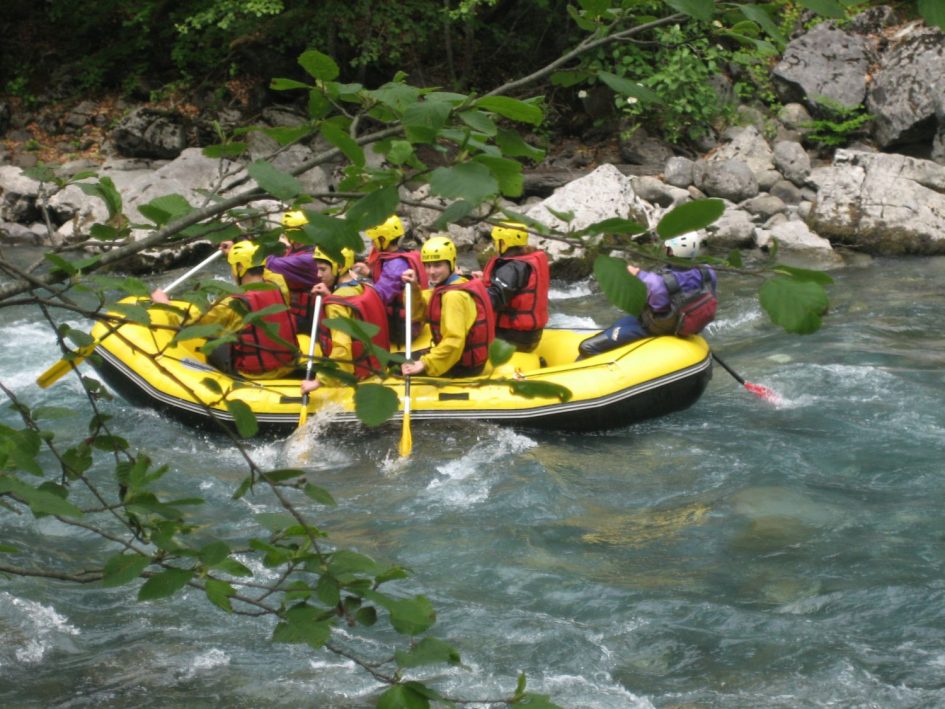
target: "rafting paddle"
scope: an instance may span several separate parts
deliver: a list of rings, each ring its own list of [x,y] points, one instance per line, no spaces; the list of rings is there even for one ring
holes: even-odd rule
[[[63,376],[93,353],[96,347],[103,338],[99,338],[91,343],[77,349],[70,358],[62,358],[41,374],[36,381],[41,388],[48,388]],[[221,250],[216,250],[211,255],[166,286],[163,290],[169,292],[207,266],[222,254]],[[112,327],[106,335],[111,334],[116,328]]]
[[[410,455],[412,450],[412,438],[410,418],[410,388],[411,380],[410,375],[406,375],[404,389],[403,418],[402,434],[399,451],[402,458]],[[412,338],[412,319],[411,296],[412,288],[410,284],[405,284],[404,293],[405,321],[405,356],[407,361],[411,360]]]
[[[317,295],[315,300],[313,317],[305,376],[304,382],[310,380],[313,366],[315,343],[321,309],[322,299],[322,295]],[[309,392],[305,392],[302,398],[302,402],[299,419],[298,428],[302,428],[307,420],[309,397]]]
[[[712,357],[739,383],[752,393],[768,402],[776,405],[781,403],[781,397],[774,391],[764,386],[746,381],[739,375],[714,352],[712,352]]]

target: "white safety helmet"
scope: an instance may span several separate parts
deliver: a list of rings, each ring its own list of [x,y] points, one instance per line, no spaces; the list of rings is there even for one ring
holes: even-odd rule
[[[667,251],[667,255],[680,258],[697,258],[701,253],[701,248],[705,237],[696,232],[690,232],[665,240],[663,244]]]

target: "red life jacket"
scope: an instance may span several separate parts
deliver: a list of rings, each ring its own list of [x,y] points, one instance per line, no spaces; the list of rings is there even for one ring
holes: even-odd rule
[[[427,275],[419,251],[400,250],[393,252],[381,252],[374,249],[366,261],[371,269],[371,278],[376,284],[379,280],[385,263],[395,259],[405,259],[417,277],[420,290],[428,287]],[[408,317],[404,306],[403,290],[386,305],[389,329],[393,340],[399,344],[403,344],[405,327]]]
[[[262,321],[274,326],[281,342],[271,336],[258,324],[249,324],[239,332],[237,342],[232,345],[231,355],[233,367],[238,371],[253,374],[268,372],[279,368],[293,365],[297,358],[295,322],[287,310],[264,315]],[[271,290],[255,290],[232,296],[245,303],[249,313],[256,312],[273,305],[286,306],[281,291],[275,288]]]
[[[496,328],[502,330],[532,331],[544,328],[548,320],[548,295],[550,276],[548,258],[544,251],[535,251],[529,253],[512,256],[494,257],[487,263],[483,275],[483,280],[487,288],[491,284],[492,274],[503,261],[510,260],[525,261],[530,267],[530,274],[527,284],[510,301],[507,307],[496,314]]]
[[[372,339],[374,345],[386,350],[390,348],[388,324],[384,304],[377,292],[368,284],[362,284],[363,290],[360,294],[349,296],[329,296],[323,299],[323,308],[330,304],[337,304],[350,308],[352,319],[375,324],[379,329]],[[367,352],[363,342],[352,337],[352,354],[355,376],[359,379],[363,379],[382,369],[379,360]],[[317,335],[318,341],[324,356],[330,356],[332,348],[331,330],[323,324],[319,324]]]
[[[442,298],[445,293],[452,290],[460,290],[470,294],[476,306],[476,319],[466,335],[463,352],[457,366],[467,369],[473,369],[483,366],[488,360],[488,351],[495,333],[495,318],[490,299],[482,279],[474,279],[464,282],[434,287],[428,307],[428,315],[433,343],[438,344],[442,338],[441,333],[440,320],[442,312]]]

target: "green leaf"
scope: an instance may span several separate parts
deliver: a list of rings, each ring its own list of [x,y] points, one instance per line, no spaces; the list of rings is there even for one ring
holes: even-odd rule
[[[296,479],[304,476],[305,472],[299,469],[282,469],[280,470],[276,470],[263,472],[260,477],[270,483],[277,483],[292,479]]]
[[[214,566],[218,564],[228,557],[230,553],[230,547],[224,541],[216,540],[205,545],[199,550],[198,557],[202,563],[208,566]]]
[[[543,398],[556,399],[562,402],[567,402],[572,398],[572,394],[571,390],[561,385],[552,382],[544,381],[514,380],[510,382],[510,391],[515,395],[522,396],[526,398]]]
[[[362,384],[357,387],[354,395],[355,411],[359,419],[366,425],[370,427],[377,426],[389,420],[398,409],[398,398],[392,389],[379,384]]]
[[[120,192],[116,188],[112,179],[106,176],[102,178],[96,183],[92,183],[80,182],[76,184],[85,194],[102,199],[106,206],[108,213],[110,219],[121,214],[122,204],[122,200]]]
[[[340,601],[340,588],[337,579],[329,573],[323,573],[319,578],[315,589],[316,595],[321,602],[329,607],[337,606]]]
[[[495,195],[499,192],[498,182],[487,167],[478,162],[461,164],[451,167],[439,167],[434,170],[430,178],[430,189],[434,194],[450,199],[456,199],[463,198],[475,204],[479,204],[484,200]]]
[[[358,231],[346,220],[333,217],[312,210],[304,209],[303,211],[309,223],[302,227],[302,231],[312,240],[308,243],[316,244],[329,255],[333,257],[340,257],[342,248],[347,247],[359,253],[363,248],[364,244]]]
[[[209,600],[217,606],[227,612],[232,612],[232,606],[230,602],[230,598],[235,595],[235,589],[227,582],[220,580],[211,578],[207,578],[205,582],[205,592]]]
[[[21,550],[14,546],[2,543],[0,543],[0,553],[19,553]]]
[[[568,70],[555,72],[549,77],[552,85],[567,87],[574,86],[587,80],[592,76],[591,72],[584,70]]]
[[[928,25],[933,26],[945,31],[945,4],[938,0],[918,0],[917,6],[920,14]]]
[[[138,594],[138,601],[144,601],[156,600],[169,597],[187,585],[193,576],[193,571],[174,568],[163,571],[148,579],[142,586]]]
[[[83,512],[63,497],[65,489],[57,486],[57,491],[53,492],[43,484],[39,488],[35,488],[15,478],[7,476],[0,476],[0,493],[10,493],[21,499],[28,505],[35,516],[56,515],[65,517],[78,518],[83,516]]]
[[[504,155],[511,157],[523,157],[537,162],[542,160],[545,155],[545,151],[539,148],[534,147],[525,142],[517,132],[500,128],[495,140],[496,145],[498,146]]]
[[[460,656],[457,650],[451,645],[441,640],[434,638],[424,638],[407,652],[401,651],[395,651],[395,657],[398,667],[402,669],[434,664],[444,663],[455,666],[461,664]]]
[[[311,499],[327,506],[335,506],[336,502],[328,491],[316,485],[307,482],[303,489],[304,494]]]
[[[488,354],[489,360],[493,367],[497,367],[510,360],[516,351],[516,347],[508,342],[497,337],[490,345]]]
[[[666,4],[678,11],[703,22],[710,22],[714,15],[714,8],[715,4],[714,0],[663,0]]]
[[[417,683],[410,683],[393,685],[380,695],[377,702],[377,709],[428,709],[430,704],[429,700],[423,692],[417,690],[413,685]]]
[[[233,576],[242,577],[251,577],[253,574],[251,570],[241,563],[231,558],[228,558],[214,566],[219,571]]]
[[[749,4],[741,4],[736,6],[744,15],[745,17],[759,25],[765,32],[782,47],[786,42],[785,38],[776,24],[771,17],[763,7],[759,5]]]
[[[281,532],[289,526],[293,525],[297,522],[294,517],[288,513],[266,512],[261,512],[255,515],[255,521],[271,532]]]
[[[581,231],[581,233],[594,234],[627,234],[631,235],[638,234],[645,232],[646,228],[636,222],[629,220],[615,217],[606,219],[590,225]]]
[[[138,324],[147,326],[150,325],[150,316],[147,309],[141,305],[130,303],[115,303],[109,307],[109,311],[118,313],[128,320]]]
[[[835,19],[845,19],[846,13],[842,5],[835,0],[797,0],[798,4],[824,17]],[[939,5],[941,8],[941,1]]]
[[[773,322],[789,332],[797,334],[811,334],[821,327],[821,320],[828,307],[829,303],[825,290],[820,284],[812,281],[802,281],[782,276],[778,276],[766,281],[760,289],[759,298],[762,306]]]
[[[523,192],[524,181],[522,173],[522,165],[518,162],[507,158],[483,155],[475,157],[476,162],[486,165],[499,184],[499,188],[503,196],[511,198],[520,197]]]
[[[656,227],[656,231],[663,240],[703,228],[714,222],[724,213],[725,207],[724,202],[719,198],[695,200],[679,205],[663,216]]]
[[[233,417],[239,435],[244,438],[250,438],[254,436],[258,433],[258,423],[254,414],[250,408],[245,402],[238,400],[231,400],[226,402],[226,407]]]
[[[117,228],[99,223],[91,224],[90,231],[90,235],[96,239],[104,241],[108,241],[122,238],[125,234],[127,230]]]
[[[449,224],[458,222],[467,216],[475,209],[476,206],[465,200],[460,199],[450,203],[445,210],[443,210],[434,222],[432,226],[434,230],[441,231],[446,230]]]
[[[309,75],[318,80],[325,81],[333,81],[339,76],[340,70],[337,64],[331,57],[311,48],[298,57],[298,63]]]
[[[339,577],[352,574],[373,575],[377,572],[378,567],[376,562],[369,556],[345,549],[342,549],[332,554],[329,564],[329,568],[333,574]]]
[[[203,155],[212,159],[234,159],[243,155],[248,149],[248,143],[233,141],[204,147],[202,150]]]
[[[417,596],[411,599],[402,599],[389,602],[386,607],[390,614],[391,624],[396,631],[404,635],[415,636],[429,629],[436,622],[436,613],[430,601],[422,596]]]
[[[137,554],[118,554],[111,557],[106,563],[103,570],[102,587],[113,587],[126,584],[138,578],[144,570],[151,562],[150,558]]]
[[[481,111],[473,110],[458,112],[458,117],[467,125],[474,130],[489,136],[495,136],[498,131],[496,124],[490,115]]]
[[[639,315],[645,305],[647,294],[646,288],[642,281],[628,273],[626,264],[624,260],[600,254],[595,260],[593,269],[596,278],[607,300],[618,308],[630,314]]]
[[[399,113],[406,111],[409,107],[417,103],[420,95],[420,90],[415,87],[406,85],[400,82],[389,82],[375,90],[367,91],[365,95],[389,107]]]
[[[476,101],[476,106],[483,110],[492,112],[514,121],[536,126],[541,124],[544,116],[540,107],[535,104],[503,96],[491,96],[482,98]]]
[[[658,103],[662,101],[659,95],[645,86],[608,72],[602,71],[598,73],[598,78],[618,94],[635,98],[645,103]]]
[[[395,213],[400,202],[397,187],[390,186],[372,191],[352,204],[345,215],[346,221],[351,224],[352,228],[359,231],[382,224],[391,215]]]
[[[250,176],[255,180],[259,187],[277,199],[284,201],[290,201],[303,191],[301,183],[292,175],[278,169],[268,162],[257,160],[249,165],[247,170]]]
[[[359,167],[363,167],[365,163],[365,158],[363,148],[344,130],[333,122],[323,122],[320,127],[320,133],[327,141],[336,147],[355,165]]]
[[[192,211],[192,207],[182,195],[172,194],[159,197],[145,204],[138,206],[138,211],[145,217],[150,220],[158,226],[163,226],[173,219],[184,215]]]
[[[73,276],[79,272],[79,269],[70,262],[58,255],[50,252],[45,252],[42,257],[50,262],[55,268],[57,270],[68,276]]]
[[[403,123],[407,137],[413,142],[430,143],[435,141],[438,133],[446,124],[452,108],[449,103],[441,101],[421,101],[408,106],[403,114]]]
[[[269,88],[278,91],[305,89],[311,89],[310,85],[296,80],[281,77],[279,78],[273,78],[270,83]]]
[[[320,619],[321,613],[315,608],[305,605],[298,605],[286,611],[283,622],[279,623],[274,630],[272,638],[273,642],[285,643],[306,644],[315,649],[322,647],[329,638],[331,629],[330,621]]]
[[[172,342],[176,343],[196,339],[208,339],[221,333],[221,326],[217,324],[208,324],[206,325],[194,325],[183,328],[174,336]]]

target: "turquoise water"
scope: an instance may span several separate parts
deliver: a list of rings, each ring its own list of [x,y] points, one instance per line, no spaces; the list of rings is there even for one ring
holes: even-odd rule
[[[257,441],[249,447],[262,466],[301,465],[339,501],[337,508],[311,511],[335,542],[413,569],[404,590],[429,596],[438,611],[435,633],[457,645],[465,666],[438,671],[435,685],[452,696],[484,701],[511,695],[518,672],[564,707],[931,707],[945,705],[944,451],[945,333],[940,326],[945,258],[866,262],[834,273],[830,313],[821,332],[805,337],[786,336],[764,320],[748,280],[722,278],[723,309],[708,335],[720,355],[746,379],[773,388],[784,398],[778,407],[754,397],[719,367],[704,396],[692,409],[635,426],[592,435],[539,433],[470,423],[413,427],[414,453],[405,465],[396,463],[399,429],[326,436],[315,425],[306,440]],[[0,578],[0,706],[370,706],[379,686],[343,657],[268,642],[270,621],[226,616],[189,591],[172,603],[135,604],[125,591],[70,587],[59,582]],[[177,494],[200,494],[220,506],[235,537],[250,527],[250,513],[276,509],[264,495],[232,503],[228,499],[245,472],[241,457],[225,440],[195,432],[119,401],[106,405],[120,429],[174,462],[166,487]],[[0,379],[30,402],[81,407],[81,389],[68,379],[43,393],[31,383],[55,358],[52,336],[23,311],[0,309]],[[81,558],[100,549],[99,542],[53,522],[17,519],[0,510],[0,540],[38,544],[39,558]],[[608,324],[616,314],[586,282],[554,289],[554,323],[589,327]],[[363,655],[385,656],[389,637],[382,633],[348,639]],[[65,420],[59,435],[83,435]],[[0,421],[17,421],[5,408]]]

